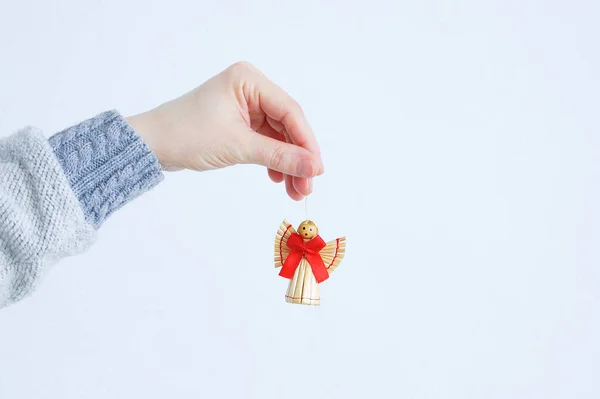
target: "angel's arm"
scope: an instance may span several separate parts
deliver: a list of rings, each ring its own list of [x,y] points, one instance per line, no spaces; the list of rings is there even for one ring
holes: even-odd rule
[[[330,274],[334,271],[341,262],[345,254],[346,242],[346,237],[342,237],[337,239],[327,242],[327,245],[319,252],[327,269]]]
[[[279,228],[275,239],[274,254],[274,260],[275,268],[282,267],[282,266],[290,252],[290,250],[286,244],[288,239],[292,234],[296,232],[293,226],[285,219],[281,224]]]

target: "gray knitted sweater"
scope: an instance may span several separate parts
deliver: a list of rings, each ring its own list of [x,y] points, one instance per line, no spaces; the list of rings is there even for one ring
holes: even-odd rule
[[[132,129],[118,112],[113,110],[104,113],[57,133],[48,139],[36,128],[27,127],[0,141],[0,308],[20,300],[34,291],[48,267],[62,258],[83,252],[93,243],[96,231],[109,216],[128,202],[161,182],[163,175],[157,159],[145,143]]]

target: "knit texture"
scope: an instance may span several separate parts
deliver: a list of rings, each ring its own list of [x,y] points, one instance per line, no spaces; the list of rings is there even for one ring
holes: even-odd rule
[[[82,252],[90,246],[93,241],[95,232],[91,224],[86,223],[79,200],[70,187],[69,182],[45,137],[35,128],[26,128],[8,137],[0,140],[0,308],[19,300],[32,292],[36,287],[47,267],[61,258]]]
[[[158,160],[146,144],[132,129],[118,112],[113,110],[105,112],[60,132],[47,139],[36,128],[26,128],[0,141],[0,308],[16,302],[34,291],[48,267],[64,257],[81,253],[92,245],[96,229],[112,214],[127,203],[159,183],[164,178]]]
[[[110,110],[60,132],[51,137],[49,141],[67,176],[73,191],[80,201],[87,221],[97,228],[112,214],[127,203],[159,183],[163,177],[158,160],[146,144],[134,131],[123,117],[116,110]]]

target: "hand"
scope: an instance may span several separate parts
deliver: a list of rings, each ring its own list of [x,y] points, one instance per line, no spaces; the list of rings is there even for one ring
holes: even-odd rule
[[[242,62],[233,65],[195,89],[150,111],[127,118],[130,125],[146,142],[158,158],[163,168],[168,171],[187,169],[201,171],[227,167],[238,164],[256,164],[265,166],[271,179],[277,183],[285,181],[288,195],[295,200],[300,200],[312,191],[312,177],[322,174],[324,169],[318,144],[300,106],[286,93],[250,64]]]

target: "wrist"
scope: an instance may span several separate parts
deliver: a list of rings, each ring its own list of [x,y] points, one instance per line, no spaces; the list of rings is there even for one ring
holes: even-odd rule
[[[134,198],[158,184],[163,179],[158,159],[140,136],[135,133],[118,111],[112,110],[100,114],[57,133],[48,139],[63,169],[74,193],[79,199],[88,221],[97,227],[112,213]]]
[[[161,148],[156,134],[154,134],[153,124],[151,118],[150,112],[145,112],[139,114],[127,117],[125,119],[128,124],[145,143],[156,157],[161,165],[163,164],[163,158]]]

